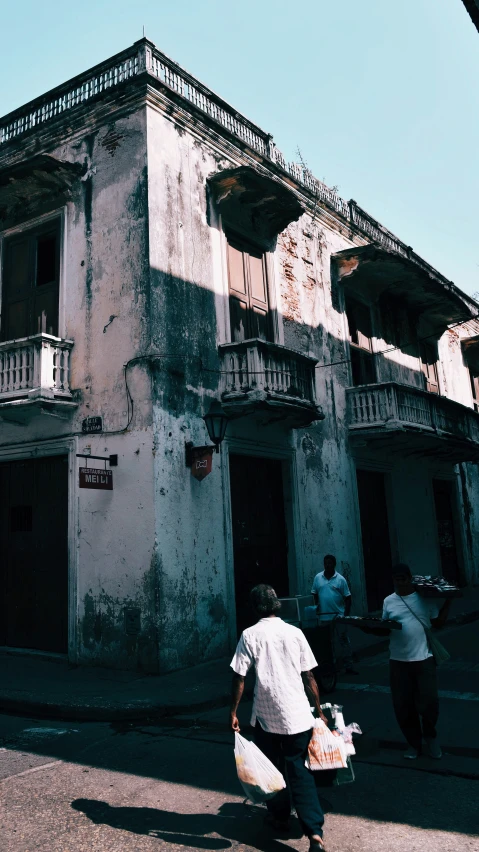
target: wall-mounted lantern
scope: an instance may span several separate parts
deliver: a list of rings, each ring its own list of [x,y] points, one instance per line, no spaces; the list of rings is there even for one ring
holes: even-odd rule
[[[208,413],[203,417],[208,433],[210,439],[214,445],[218,454],[219,452],[219,447],[224,439],[229,419],[223,410],[221,404],[218,400],[214,400],[211,404]]]
[[[214,446],[203,446],[195,447],[192,442],[185,443],[185,461],[187,466],[191,468],[191,472],[193,477],[200,481],[206,477],[212,470],[212,457],[214,450],[219,454],[219,447],[224,439],[229,419],[224,413],[219,400],[214,400],[211,404],[208,413],[203,417],[208,433],[209,437]]]

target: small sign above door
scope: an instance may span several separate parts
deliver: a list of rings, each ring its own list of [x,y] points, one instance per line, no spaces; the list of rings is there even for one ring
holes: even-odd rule
[[[79,468],[79,487],[84,488],[104,490],[113,490],[113,472],[108,469],[99,469],[82,467],[84,468]]]
[[[206,446],[204,447],[193,447],[191,450],[192,461],[191,462],[191,472],[193,477],[199,481],[201,481],[212,472],[212,458],[214,447]]]
[[[103,425],[101,416],[93,416],[85,418],[82,422],[82,433],[85,434],[98,433],[103,431]]]

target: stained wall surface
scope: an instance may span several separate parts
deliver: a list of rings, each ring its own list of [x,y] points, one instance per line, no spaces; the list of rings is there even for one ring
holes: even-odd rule
[[[242,165],[265,170],[248,150],[160,96],[150,97],[74,127],[62,140],[45,138],[42,149],[62,160],[82,165],[83,174],[66,200],[56,198],[15,214],[3,233],[57,211],[64,224],[60,336],[72,340],[71,384],[78,408],[67,420],[38,413],[26,426],[0,422],[0,460],[67,451],[70,459],[69,555],[70,569],[70,658],[85,663],[162,673],[228,654],[237,641],[229,454],[277,459],[282,464],[290,594],[307,594],[325,553],[334,553],[352,588],[355,613],[368,608],[355,469],[380,471],[385,474],[392,559],[407,561],[416,572],[437,574],[440,556],[433,493],[433,479],[450,480],[457,498],[456,521],[458,549],[464,580],[478,583],[479,482],[476,466],[403,455],[350,443],[346,392],[352,381],[343,285],[336,280],[334,254],[366,242],[332,215],[303,197],[305,212],[274,239],[269,255],[269,286],[276,317],[276,342],[316,359],[314,395],[326,416],[300,429],[250,415],[231,420],[221,453],[213,457],[213,473],[199,483],[185,464],[185,443],[209,444],[203,416],[222,390],[222,363],[217,346],[230,341],[226,241],[221,213],[210,192],[209,179],[219,172]],[[373,305],[373,342],[378,380],[425,387],[419,357],[408,347],[391,348],[391,338],[408,339],[410,322],[406,308],[396,304],[389,314]],[[459,337],[467,332],[446,331],[439,343],[441,393],[470,408],[474,405]],[[97,455],[119,454],[112,493],[79,489],[77,452]],[[103,417],[104,433],[94,436],[82,435],[82,420],[91,414]],[[275,174],[299,199],[301,188]],[[135,629],[128,628],[128,614],[138,616]]]

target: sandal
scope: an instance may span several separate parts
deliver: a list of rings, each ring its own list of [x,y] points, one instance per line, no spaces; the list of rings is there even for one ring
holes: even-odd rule
[[[326,852],[326,847],[323,840],[317,835],[309,838],[310,842],[309,852]]]

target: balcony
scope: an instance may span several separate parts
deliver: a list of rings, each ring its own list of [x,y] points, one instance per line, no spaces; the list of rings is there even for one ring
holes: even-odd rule
[[[278,420],[287,421],[288,425],[296,428],[309,425],[312,421],[324,419],[324,415],[320,407],[316,404],[314,391],[316,359],[309,357],[280,345],[258,339],[252,339],[237,343],[224,344],[219,347],[222,375],[221,396],[223,407],[229,416],[238,417],[253,413],[265,416],[268,423]]]
[[[479,415],[471,409],[449,399],[415,388],[390,382],[346,389],[349,433],[355,445],[401,453],[444,458],[454,464],[467,461],[479,461]]]
[[[70,353],[74,342],[43,334],[38,334],[31,337],[0,343],[0,419],[22,423],[27,422],[30,417],[38,413],[52,414],[63,417],[75,410],[77,406],[73,400],[69,384],[70,365]]]

